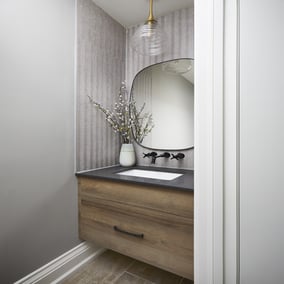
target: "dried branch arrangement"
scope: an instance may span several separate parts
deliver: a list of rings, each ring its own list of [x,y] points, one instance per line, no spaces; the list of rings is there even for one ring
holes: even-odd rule
[[[105,119],[115,132],[119,134],[123,143],[131,143],[133,137],[137,142],[141,143],[146,136],[151,132],[154,126],[153,121],[152,114],[148,113],[143,113],[145,108],[145,102],[139,110],[137,110],[136,103],[134,99],[129,100],[128,93],[124,82],[122,82],[118,96],[117,102],[115,102],[113,111],[104,107],[99,103],[95,101],[92,97],[88,96],[91,104],[98,109],[105,115]]]

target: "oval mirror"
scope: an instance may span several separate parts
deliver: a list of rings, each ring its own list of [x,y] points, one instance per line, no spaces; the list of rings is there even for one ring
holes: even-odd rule
[[[133,82],[131,90],[131,99],[135,102],[137,110],[142,110],[142,114],[152,115],[153,128],[149,134],[140,140],[135,133],[135,129],[133,127],[133,136],[137,143],[144,147],[157,150],[183,150],[193,148],[194,142],[194,63],[193,59],[177,59],[152,65],[144,69],[137,74]]]

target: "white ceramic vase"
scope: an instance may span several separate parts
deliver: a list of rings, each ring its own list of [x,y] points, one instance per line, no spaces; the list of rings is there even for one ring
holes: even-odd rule
[[[135,165],[136,161],[135,151],[134,148],[133,144],[122,144],[120,152],[119,161],[120,165],[126,167],[127,167]]]

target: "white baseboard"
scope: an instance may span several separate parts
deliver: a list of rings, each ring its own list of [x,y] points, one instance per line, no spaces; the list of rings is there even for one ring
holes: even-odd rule
[[[103,248],[97,247],[94,245],[84,242],[45,265],[23,278],[13,284],[54,284],[61,283],[65,279],[72,273],[77,269],[83,265],[91,261],[106,250]]]

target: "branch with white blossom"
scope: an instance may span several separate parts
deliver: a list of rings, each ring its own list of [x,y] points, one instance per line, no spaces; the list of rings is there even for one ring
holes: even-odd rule
[[[143,113],[145,106],[145,102],[138,112],[137,110],[136,104],[133,99],[129,101],[128,97],[128,93],[124,82],[122,82],[119,93],[118,97],[118,101],[114,104],[114,108],[111,112],[109,109],[105,108],[99,103],[95,101],[92,97],[88,96],[90,103],[104,114],[107,122],[112,128],[115,132],[119,134],[121,138],[123,143],[131,143],[132,135],[131,129],[133,131],[133,135],[137,142],[141,143],[145,137],[151,132],[154,126],[152,116],[152,114],[147,113]]]

